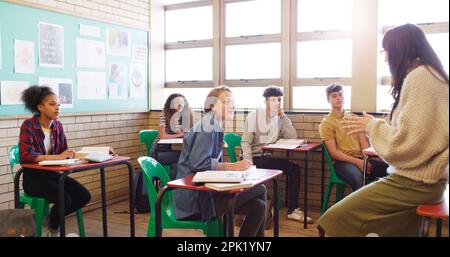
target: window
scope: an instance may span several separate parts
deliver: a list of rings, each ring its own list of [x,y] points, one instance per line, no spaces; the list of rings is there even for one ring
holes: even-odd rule
[[[175,88],[213,86],[213,81],[213,1],[189,1],[171,0],[165,2],[165,60],[166,70],[165,68],[166,87]]]
[[[383,33],[393,27],[407,23],[412,23],[418,25],[426,34],[428,40],[441,61],[448,75],[449,70],[449,32],[448,28],[449,18],[449,0],[398,0],[394,1],[384,0],[379,0],[379,18]],[[394,99],[389,95],[390,87],[390,76],[388,64],[385,63],[384,56],[380,55],[378,59],[378,73],[380,77],[380,83],[377,88],[377,111],[390,111]],[[380,34],[380,39],[384,36]]]
[[[335,30],[350,30],[352,25],[352,0],[299,0],[297,6],[297,24],[298,32],[326,31]]]
[[[225,39],[222,45],[225,53],[223,62],[224,70],[223,84],[238,87],[249,86],[262,87],[271,84],[282,84],[281,76],[282,46],[282,37],[281,33],[282,29],[281,20],[282,7],[281,0],[254,0],[250,1],[246,0],[239,1],[225,1],[225,30],[222,34]],[[236,88],[236,95],[244,93],[240,88]]]
[[[330,105],[327,100],[326,91],[326,86],[302,86],[300,87],[295,87],[293,91],[294,104],[293,109],[313,110],[330,110]],[[344,108],[349,111],[351,104],[351,86],[344,86],[343,91],[344,89],[344,100],[345,98]]]

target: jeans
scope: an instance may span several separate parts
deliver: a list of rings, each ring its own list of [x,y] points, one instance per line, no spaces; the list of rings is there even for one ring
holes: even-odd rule
[[[363,186],[363,173],[356,165],[349,163],[340,161],[336,161],[334,165],[335,171],[337,176],[352,187],[353,191],[357,190]],[[372,164],[372,170],[370,174],[367,178],[368,181],[373,181],[378,178],[388,176],[387,171],[388,165],[385,163],[380,161],[370,160],[370,164]]]
[[[60,224],[58,209],[59,208],[58,201],[58,182],[61,174],[53,172],[47,172],[29,169],[24,169],[23,176],[23,188],[26,194],[36,197],[41,197],[47,199],[49,202],[54,204],[49,213],[49,225],[51,229],[58,229]],[[91,197],[90,192],[82,185],[73,178],[67,177],[64,183],[64,198],[65,216],[82,208],[90,201]]]
[[[171,180],[174,180],[176,178],[176,174],[178,169],[178,162],[181,152],[172,151],[170,152],[158,152],[157,157],[158,162],[159,162],[163,165],[170,165],[171,167],[170,173],[169,176]]]

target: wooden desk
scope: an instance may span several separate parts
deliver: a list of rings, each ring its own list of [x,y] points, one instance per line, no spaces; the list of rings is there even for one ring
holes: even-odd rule
[[[449,185],[447,184],[446,192],[445,190],[444,195],[444,200],[440,203],[432,205],[421,205],[417,207],[416,212],[418,215],[422,217],[421,223],[420,232],[419,236],[423,237],[423,236],[427,237],[429,233],[429,226],[431,218],[437,219],[436,226],[436,236],[441,238],[442,222],[443,218],[448,220],[449,210]]]
[[[20,177],[24,168],[50,172],[58,172],[62,173],[58,183],[58,196],[60,227],[60,236],[65,237],[65,226],[64,197],[60,197],[64,195],[64,181],[69,174],[74,173],[97,169],[100,169],[101,181],[102,210],[103,228],[103,234],[106,238],[108,236],[107,227],[106,201],[105,182],[105,168],[107,167],[119,165],[127,165],[129,173],[129,191],[130,199],[129,203],[130,213],[130,233],[133,238],[135,235],[134,208],[134,200],[133,175],[133,169],[131,163],[129,162],[130,158],[117,156],[110,160],[99,163],[91,163],[63,166],[42,166],[36,163],[21,164],[21,169],[16,174],[14,180],[14,192],[15,208],[20,208],[19,197],[20,192],[19,185]]]
[[[308,162],[310,153],[316,152],[320,149],[322,154],[321,177],[321,204],[323,204],[324,186],[324,152],[320,143],[310,143],[309,144],[305,144],[300,147],[292,149],[284,149],[269,147],[262,147],[261,167],[263,163],[264,153],[268,151],[272,152],[277,151],[282,151],[286,152],[286,159],[291,160],[290,155],[291,152],[304,153],[303,166],[305,171],[304,172],[304,219],[303,223],[305,230],[307,227],[307,217],[308,209],[307,205],[308,193]],[[287,185],[286,187],[286,205],[287,203],[287,198],[288,194]],[[286,186],[288,183],[288,176],[286,176]]]
[[[155,217],[156,237],[162,237],[161,216],[161,203],[165,193],[171,190],[175,189],[196,190],[201,191],[218,192],[201,185],[195,185],[192,181],[194,176],[192,175],[181,179],[170,181],[163,189],[159,191],[157,199],[155,206]],[[254,186],[261,184],[270,180],[273,180],[274,184],[274,206],[278,206],[278,184],[277,177],[283,173],[279,170],[263,169],[256,169],[257,172],[266,173],[259,178],[260,179],[254,181]],[[227,234],[230,238],[234,236],[234,201],[231,202],[230,208],[227,214]],[[274,208],[274,237],[278,237],[279,233],[279,215],[278,208]],[[236,194],[244,191],[249,188],[244,189],[237,189],[225,191],[221,191],[221,193]]]

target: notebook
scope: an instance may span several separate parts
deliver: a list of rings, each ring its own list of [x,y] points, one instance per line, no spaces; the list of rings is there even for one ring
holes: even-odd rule
[[[79,163],[79,159],[66,159],[62,160],[48,160],[39,162],[39,165],[43,166],[60,165],[70,165],[77,164]]]
[[[271,148],[286,149],[294,149],[299,147],[307,142],[307,140],[299,139],[280,139],[274,144],[270,144],[265,147],[267,147]]]
[[[160,139],[158,142],[158,144],[183,144],[183,138],[176,138],[172,139]]]
[[[112,157],[109,153],[99,152],[93,152],[88,154],[83,158],[86,160],[93,162],[103,162],[112,159]]]
[[[194,176],[192,182],[197,183],[217,182],[218,183],[238,183],[243,181],[244,179],[245,174],[244,172],[236,171],[204,171],[202,172],[197,172]]]
[[[76,152],[75,154],[75,158],[80,159],[84,159],[85,157],[86,156],[93,153],[110,155],[109,154],[109,153],[111,149],[109,146],[106,146],[102,147],[82,147],[82,149],[81,150]]]
[[[253,182],[249,181],[242,181],[244,182],[236,183],[207,183],[206,182],[205,187],[212,189],[216,191],[225,191],[235,189],[239,189],[248,188],[253,186]]]

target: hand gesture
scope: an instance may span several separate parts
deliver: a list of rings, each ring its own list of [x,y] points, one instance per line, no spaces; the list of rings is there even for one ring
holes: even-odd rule
[[[356,116],[348,116],[344,117],[342,121],[341,120],[342,128],[348,130],[347,135],[351,135],[361,133],[365,133],[366,131],[367,124],[374,118],[372,115],[368,115],[365,111],[363,111],[363,115],[362,117]]]

